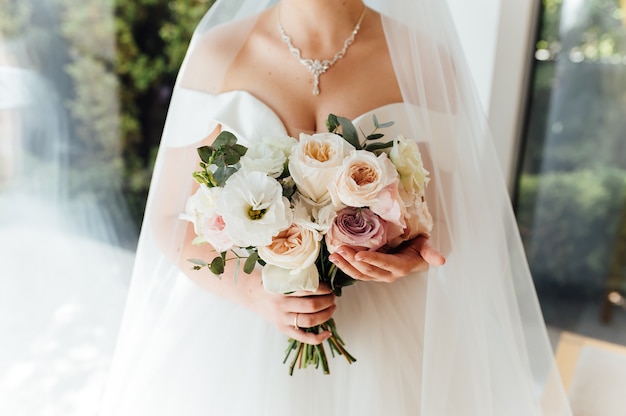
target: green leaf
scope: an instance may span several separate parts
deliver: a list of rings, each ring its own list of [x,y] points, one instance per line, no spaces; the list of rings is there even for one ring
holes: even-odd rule
[[[232,146],[232,149],[238,153],[241,156],[245,155],[248,149],[248,148],[244,146],[239,144],[236,144]]]
[[[214,148],[217,148],[225,146],[231,146],[236,144],[237,140],[236,136],[230,132],[226,131],[222,131],[217,137],[214,142],[213,145]]]
[[[234,276],[234,283],[237,284],[239,276],[239,272],[240,266],[241,261],[239,256],[236,256],[235,259],[236,262]],[[225,253],[221,253],[224,255],[225,257]],[[224,260],[225,262],[225,258],[224,256]]]
[[[376,140],[381,138],[384,137],[384,134],[376,133],[377,134],[372,134],[366,137],[366,140]]]
[[[202,146],[197,149],[197,151],[201,159],[204,163],[212,163],[212,160],[215,150],[213,147],[209,146]]]
[[[328,132],[334,133],[340,125],[336,115],[333,114],[329,114],[326,124]]]
[[[205,261],[200,259],[188,259],[188,261],[198,266],[204,267],[208,265],[209,264]]]
[[[258,253],[254,252],[247,258],[244,264],[244,272],[248,274],[251,274],[254,269],[255,266],[259,257]]]
[[[396,123],[393,121],[389,121],[391,122],[388,122],[381,124],[378,125],[377,128],[387,128],[392,126]]]
[[[238,149],[234,147],[226,147],[222,150],[222,154],[221,156],[225,166],[234,165],[238,163],[242,155]],[[244,146],[239,146],[242,147]],[[245,150],[244,153],[245,155]]]
[[[356,148],[358,151],[362,148],[358,138],[357,132],[354,126],[350,120],[344,117],[339,117],[338,115],[337,119],[341,125],[342,133],[343,138]]]
[[[216,275],[220,275],[225,272],[224,271],[225,267],[225,262],[223,258],[221,257],[215,257],[209,266],[210,271]]]
[[[392,147],[393,145],[393,141],[389,141],[391,142],[379,143],[375,143],[369,144],[365,146],[365,150],[372,152]]]
[[[235,173],[236,173],[238,169],[234,167],[228,166],[222,166],[217,168],[213,175],[214,180],[218,186],[223,187],[228,179]]]

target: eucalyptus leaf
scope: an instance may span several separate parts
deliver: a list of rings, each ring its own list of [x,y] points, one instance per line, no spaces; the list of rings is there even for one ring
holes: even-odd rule
[[[392,126],[396,123],[394,121],[390,121],[385,123],[377,125],[378,128],[387,128]]]
[[[223,258],[221,257],[215,257],[209,266],[210,271],[216,275],[220,275],[224,273],[225,266],[225,262]]]
[[[247,258],[244,264],[244,272],[248,274],[252,273],[259,257],[258,253],[254,252]]]
[[[393,145],[393,141],[389,141],[391,142],[379,143],[375,143],[369,144],[365,146],[365,150],[372,152],[392,147]]]
[[[229,146],[234,145],[236,144],[237,140],[236,136],[230,132],[226,131],[222,131],[217,137],[214,142],[213,147],[217,148],[225,146]]]
[[[239,276],[240,262],[241,264],[240,257],[238,256],[234,258],[236,262],[234,276],[234,283],[237,284]],[[222,254],[225,255],[225,253]],[[225,257],[224,258],[225,260]]]
[[[335,132],[336,130],[339,126],[340,125],[336,115],[330,113],[326,122],[326,125],[329,132]]]
[[[188,261],[196,265],[203,267],[207,266],[209,264],[205,261],[200,259],[188,259]]]
[[[372,134],[366,137],[366,140],[376,140],[381,138],[384,137],[384,134],[378,133],[374,133],[376,134]]]
[[[235,151],[241,156],[245,155],[248,149],[248,148],[242,145],[238,144],[234,144],[232,147],[234,150]]]
[[[345,140],[352,145],[358,150],[362,149],[361,145],[358,138],[358,134],[353,124],[348,118],[342,117],[337,116],[337,120],[338,120],[342,130],[342,135]]]
[[[213,175],[214,180],[218,186],[223,187],[228,179],[235,173],[236,173],[238,169],[234,167],[228,166],[222,166],[217,168]]]
[[[222,156],[224,163],[226,166],[230,165],[234,165],[239,163],[241,156],[246,153],[247,148],[239,145],[229,146],[222,149]]]
[[[212,163],[212,160],[215,150],[213,147],[209,146],[202,146],[197,149],[199,156],[204,163]]]

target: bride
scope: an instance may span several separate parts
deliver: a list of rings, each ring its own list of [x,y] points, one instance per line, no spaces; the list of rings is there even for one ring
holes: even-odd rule
[[[102,415],[234,415],[339,414],[358,415],[570,415],[560,382],[499,167],[445,5],[438,1],[284,0],[280,1],[226,0],[217,2],[197,28],[175,88],[150,191],[129,298],[102,411]],[[323,284],[317,291],[278,295],[264,292],[259,271],[235,279],[234,261],[219,279],[206,270],[192,271],[188,258],[208,258],[208,247],[192,245],[194,227],[179,219],[188,196],[195,191],[191,174],[198,164],[196,147],[211,143],[220,130],[232,131],[245,146],[267,137],[326,131],[325,121],[330,112],[351,119],[359,131],[372,132],[375,119],[395,122],[385,135],[404,135],[418,142],[432,179],[427,197],[435,225],[429,238],[419,237],[391,253],[359,252],[344,246],[331,257],[336,265],[359,282],[337,297]],[[312,344],[323,342],[329,333],[314,334],[301,330],[334,318],[348,349],[359,360],[351,365],[335,357],[329,376],[311,368],[298,370],[290,377],[282,359],[288,337]]]

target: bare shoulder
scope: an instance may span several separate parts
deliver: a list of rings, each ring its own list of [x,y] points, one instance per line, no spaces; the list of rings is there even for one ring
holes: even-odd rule
[[[222,24],[214,27],[201,34],[197,34],[190,46],[183,69],[180,75],[180,82],[183,87],[217,94],[220,88],[227,70],[235,59],[242,46],[247,40],[257,20],[258,15],[239,20]]]

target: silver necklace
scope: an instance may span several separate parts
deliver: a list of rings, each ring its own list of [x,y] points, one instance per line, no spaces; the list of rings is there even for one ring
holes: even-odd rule
[[[364,6],[363,11],[349,37],[344,41],[343,48],[335,54],[333,58],[329,60],[323,60],[306,58],[302,58],[300,50],[293,45],[291,38],[286,32],[280,20],[280,8],[277,9],[277,19],[279,31],[282,39],[288,47],[290,52],[298,59],[300,63],[306,67],[309,72],[314,76],[314,87],[312,92],[315,96],[320,94],[319,81],[320,76],[326,72],[331,66],[344,57],[348,48],[354,41],[366,12],[366,7]]]

